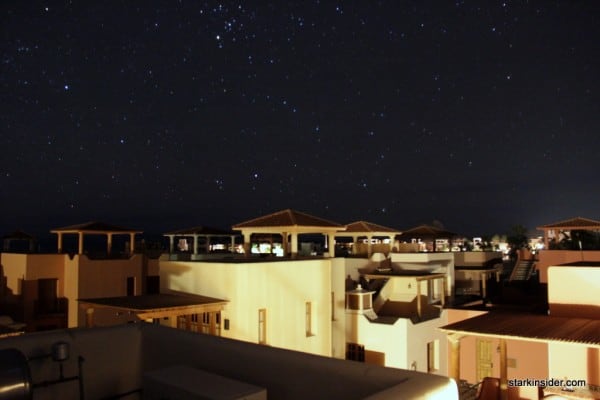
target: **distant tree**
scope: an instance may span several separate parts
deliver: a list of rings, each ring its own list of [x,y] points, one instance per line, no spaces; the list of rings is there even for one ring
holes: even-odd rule
[[[516,249],[526,248],[528,245],[527,228],[522,225],[514,225],[511,229],[507,236],[507,243],[510,245],[511,249],[518,250]]]
[[[507,236],[507,242],[510,247],[510,251],[509,255],[513,263],[517,258],[518,251],[521,249],[527,248],[528,246],[527,228],[522,225],[514,225],[511,229]]]

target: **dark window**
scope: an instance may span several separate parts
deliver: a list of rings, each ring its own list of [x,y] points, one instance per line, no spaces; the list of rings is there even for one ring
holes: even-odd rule
[[[49,313],[56,312],[58,307],[57,296],[57,287],[58,279],[38,279],[38,312],[43,313]]]
[[[146,281],[147,286],[146,289],[147,294],[159,294],[160,290],[160,276],[147,276]]]
[[[132,296],[135,295],[135,277],[127,277],[127,291],[126,295],[128,296]]]
[[[365,361],[365,353],[364,346],[362,345],[351,343],[347,343],[346,358],[348,360],[363,362]]]

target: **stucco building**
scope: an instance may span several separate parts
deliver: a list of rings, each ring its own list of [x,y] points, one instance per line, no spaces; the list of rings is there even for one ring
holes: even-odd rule
[[[135,237],[140,231],[97,222],[92,222],[51,230],[57,235],[58,253],[50,254],[28,253],[0,253],[0,261],[3,271],[5,295],[4,302],[16,319],[25,323],[28,331],[56,328],[85,326],[85,311],[78,304],[78,299],[134,295],[158,292],[158,260],[149,258],[146,254],[135,252]],[[85,242],[94,239],[103,241],[99,248],[88,249]],[[124,237],[126,242],[120,251],[116,251],[114,244],[116,237]],[[68,250],[64,247],[66,236],[74,240]]]

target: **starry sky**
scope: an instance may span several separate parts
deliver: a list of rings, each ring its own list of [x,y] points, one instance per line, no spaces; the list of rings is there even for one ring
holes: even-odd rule
[[[289,207],[341,223],[365,220],[401,229],[438,220],[446,229],[469,235],[504,233],[518,223],[535,232],[536,226],[578,216],[599,219],[600,101],[600,1],[261,1],[241,2],[169,1],[29,2],[4,0],[0,6],[0,231],[7,233],[19,228],[35,232],[93,220],[158,232],[200,225],[222,227]]]

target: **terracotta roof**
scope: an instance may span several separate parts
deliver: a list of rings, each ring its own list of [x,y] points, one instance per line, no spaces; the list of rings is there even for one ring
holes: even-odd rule
[[[600,320],[595,319],[560,317],[535,314],[513,314],[497,312],[491,312],[486,314],[444,326],[439,329],[443,331],[474,335],[510,338],[525,340],[549,342],[567,342],[584,344],[596,347],[600,347]]]
[[[536,229],[541,230],[556,228],[573,229],[600,229],[600,221],[590,219],[581,217],[574,218],[545,225],[542,225]]]
[[[365,221],[357,221],[346,225],[346,232],[387,232],[400,234],[398,230],[380,225]]]
[[[231,231],[215,228],[204,226],[198,226],[174,231],[166,232],[165,235],[195,235],[193,234],[200,235],[237,235],[238,233]]]
[[[233,226],[234,229],[244,228],[265,227],[301,226],[320,227],[336,227],[343,228],[343,226],[337,223],[294,210],[290,209],[286,209],[264,216],[247,221],[239,223]]]
[[[447,238],[455,236],[459,236],[452,232],[441,229],[433,226],[425,225],[421,225],[402,232],[401,237],[402,238],[426,237],[431,238]]]
[[[122,227],[108,224],[101,222],[93,221],[90,222],[79,224],[58,228],[51,230],[52,233],[61,232],[84,232],[94,233],[115,232],[140,233],[143,232],[135,229]]]

